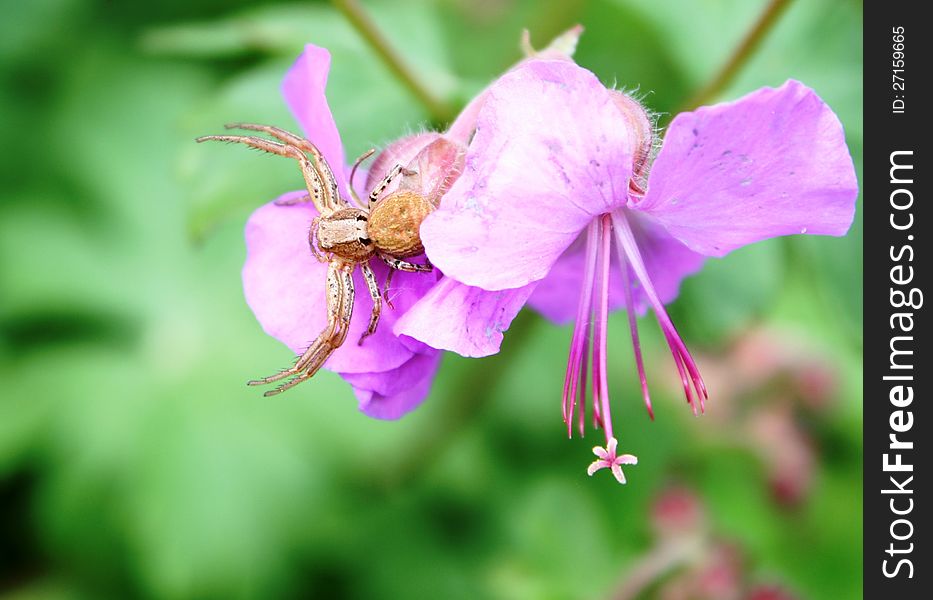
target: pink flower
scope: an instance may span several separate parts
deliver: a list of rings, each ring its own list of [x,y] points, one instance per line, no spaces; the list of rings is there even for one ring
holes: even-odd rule
[[[568,60],[529,60],[501,78],[489,89],[466,160],[466,169],[435,212],[422,224],[421,234],[429,259],[448,276],[396,324],[395,330],[434,346],[473,356],[496,353],[503,332],[524,302],[558,323],[575,320],[563,396],[564,417],[570,434],[575,420],[583,433],[586,372],[591,367],[594,422],[605,430],[607,466],[617,465],[607,383],[607,320],[609,309],[626,308],[645,402],[652,411],[634,314],[652,308],[671,350],[690,406],[700,412],[708,393],[694,361],[663,306],[677,296],[681,279],[699,269],[707,256],[721,257],[740,246],[775,236],[799,233],[844,235],[852,222],[858,186],[839,120],[812,90],[793,80],[776,89],[762,88],[740,99],[678,115],[670,125],[657,158],[650,164],[654,131],[637,101],[604,87],[593,74]],[[445,314],[446,329],[427,316]]]
[[[247,302],[266,332],[300,354],[326,326],[328,313],[326,293],[327,264],[317,261],[309,249],[309,227],[318,213],[311,202],[283,205],[276,202],[305,195],[305,190],[290,193],[257,209],[249,218],[246,228],[247,257],[243,272],[244,289]],[[390,293],[391,307],[384,307],[377,331],[357,345],[367,327],[373,303],[359,269],[354,274],[356,293],[354,310],[346,342],[329,357],[323,368],[337,372],[352,385],[362,411],[375,418],[396,419],[414,408],[427,396],[440,359],[440,352],[415,340],[398,338],[391,330],[401,314],[419,300],[440,279],[439,273],[394,273]],[[308,45],[288,72],[283,83],[284,98],[307,138],[315,144],[333,169],[341,196],[349,199],[346,162],[340,136],[324,95],[331,56],[324,48]],[[406,137],[391,144],[372,164],[363,198],[395,164],[419,169],[412,186],[450,185],[445,178],[456,177],[460,170],[439,159],[438,148],[448,151],[452,144],[435,144],[442,136],[434,132]],[[472,122],[467,118],[455,122],[457,132],[444,138],[464,145],[472,131]],[[369,262],[381,286],[390,269],[376,259]]]
[[[621,465],[633,465],[637,464],[637,457],[630,454],[617,455],[617,439],[611,436],[607,441],[607,447],[603,448],[599,446],[593,448],[593,453],[597,456],[597,460],[591,463],[586,473],[591,476],[601,469],[609,468],[612,473],[618,482],[624,484],[626,481]]]

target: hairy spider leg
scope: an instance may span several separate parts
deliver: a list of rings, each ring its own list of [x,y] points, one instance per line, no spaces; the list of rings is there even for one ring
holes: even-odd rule
[[[391,267],[388,271],[386,280],[384,284],[382,295],[384,300],[389,308],[394,310],[394,306],[389,296],[389,292],[392,279],[394,274],[397,271]]]
[[[354,186],[354,178],[360,164],[366,160],[377,151],[374,149],[370,149],[358,157],[352,166],[349,178],[350,195],[359,208],[365,210],[368,208],[359,197]]]
[[[369,208],[371,210],[384,190],[388,187],[396,176],[401,173],[403,169],[401,165],[396,164],[373,189],[370,193],[369,198]]]
[[[398,259],[383,253],[377,253],[377,256],[386,264],[390,267],[383,289],[382,295],[386,303],[390,308],[395,309],[389,297],[389,290],[391,281],[395,271],[400,271],[416,273],[424,273],[433,271],[433,267],[430,263],[422,264],[413,263]]]
[[[336,209],[348,206],[346,202],[340,195],[336,179],[330,166],[318,148],[310,141],[286,130],[274,126],[249,123],[233,123],[224,125],[228,129],[240,129],[263,132],[289,145],[295,146],[311,155],[320,176],[326,184],[324,191],[329,197],[325,202]]]
[[[354,264],[335,261],[329,264],[326,284],[328,293],[328,324],[318,337],[296,361],[293,366],[274,375],[257,380],[252,380],[247,383],[251,386],[267,384],[294,376],[291,380],[272,390],[265,392],[264,396],[271,396],[282,392],[313,376],[336,349],[341,346],[346,338],[354,304],[354,286],[352,278]]]
[[[318,250],[317,243],[317,234],[321,220],[321,216],[316,216],[312,221],[309,231],[309,244],[312,255],[321,263],[328,262],[329,259]]]
[[[320,214],[327,214],[341,207],[330,202],[330,194],[326,191],[320,174],[304,152],[297,147],[272,141],[254,136],[213,135],[199,137],[196,141],[201,142],[210,140],[244,144],[257,149],[277,155],[295,159],[298,161],[314,206]]]
[[[278,199],[273,202],[277,206],[291,206],[303,204],[309,202],[313,202],[311,195],[306,193],[302,196],[298,197],[293,197],[282,199]]]
[[[382,253],[377,253],[378,257],[386,264],[393,269],[401,271],[416,273],[423,272],[430,272],[433,270],[433,266],[429,261],[425,264],[420,264],[404,261]]]
[[[373,301],[373,307],[369,324],[366,330],[359,339],[358,344],[361,346],[365,338],[375,333],[381,314],[381,298],[378,284],[374,273],[367,261],[361,264],[361,269],[367,284],[367,286]]]
[[[305,364],[304,371],[280,386],[264,393],[266,397],[281,393],[314,376],[334,351],[344,344],[349,330],[354,303],[354,285],[352,277],[353,264],[344,264],[349,269],[341,269],[343,289],[343,303],[340,313],[340,328],[333,338],[321,346],[317,353]]]
[[[313,359],[324,343],[335,337],[339,324],[339,317],[342,307],[343,286],[341,282],[341,272],[337,263],[331,263],[328,268],[326,288],[328,293],[327,297],[328,303],[328,323],[326,327],[318,336],[314,342],[310,344],[303,354],[297,358],[293,366],[278,373],[261,379],[248,381],[247,385],[253,386],[266,384],[283,379],[296,374],[301,371],[308,362]]]

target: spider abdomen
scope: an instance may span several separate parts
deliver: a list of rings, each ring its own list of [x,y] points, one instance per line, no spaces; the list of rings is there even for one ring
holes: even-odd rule
[[[434,210],[435,206],[421,195],[412,192],[405,191],[392,194],[379,201],[372,209],[369,216],[368,229],[369,237],[377,249],[394,257],[405,258],[420,255],[424,250],[420,237],[420,226],[426,216]]]

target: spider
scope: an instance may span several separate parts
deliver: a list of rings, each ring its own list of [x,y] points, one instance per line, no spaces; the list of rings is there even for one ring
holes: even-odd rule
[[[313,377],[333,352],[343,344],[347,336],[355,301],[354,271],[359,265],[373,301],[373,307],[368,327],[359,340],[359,344],[376,331],[381,313],[383,295],[388,306],[392,307],[387,294],[394,270],[422,273],[433,270],[431,263],[419,264],[403,260],[424,253],[419,233],[421,221],[437,207],[442,189],[426,197],[409,186],[402,185],[384,197],[380,197],[396,177],[417,174],[396,164],[371,191],[365,204],[353,188],[353,178],[359,165],[376,151],[370,150],[359,157],[351,169],[349,191],[355,205],[341,197],[332,169],[316,146],[304,138],[274,126],[244,123],[226,125],[226,129],[238,129],[265,133],[276,141],[253,135],[210,135],[197,138],[197,142],[212,140],[237,143],[298,161],[308,192],[300,198],[278,202],[281,206],[311,201],[319,215],[313,219],[308,236],[311,252],[318,261],[328,263],[326,286],[328,313],[326,327],[291,367],[270,376],[247,382],[252,386],[288,380],[263,394],[269,396],[283,392]],[[369,261],[377,256],[391,268],[382,295]]]

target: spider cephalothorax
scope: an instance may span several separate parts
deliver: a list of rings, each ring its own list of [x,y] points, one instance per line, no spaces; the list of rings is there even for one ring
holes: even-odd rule
[[[354,306],[355,290],[352,273],[359,265],[374,303],[368,327],[358,343],[376,331],[384,297],[391,308],[387,294],[381,293],[369,261],[376,256],[391,268],[383,288],[387,293],[393,271],[429,272],[433,266],[405,261],[424,252],[419,232],[423,219],[436,208],[440,199],[460,173],[464,154],[457,144],[439,136],[418,154],[424,160],[439,154],[448,157],[442,178],[426,185],[420,172],[395,165],[372,190],[365,204],[354,191],[352,183],[357,166],[375,152],[369,151],[358,159],[351,172],[349,190],[353,204],[340,195],[336,178],[320,151],[308,140],[276,127],[256,124],[233,124],[226,127],[266,133],[277,141],[250,135],[216,135],[199,137],[197,142],[212,140],[240,143],[264,151],[298,160],[308,191],[307,195],[281,204],[312,202],[319,215],[313,220],[308,235],[311,253],[320,261],[329,263],[326,284],[328,313],[327,326],[291,367],[269,377],[251,381],[248,385],[260,385],[288,379],[284,384],[266,392],[267,396],[284,391],[313,376],[332,353],[345,342]],[[397,190],[382,195],[398,177]]]

